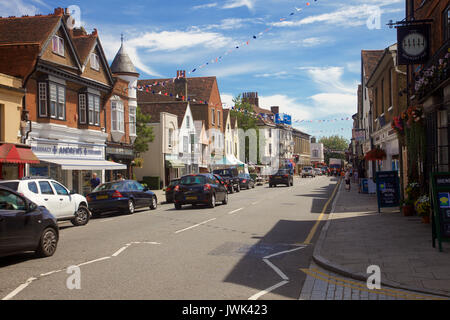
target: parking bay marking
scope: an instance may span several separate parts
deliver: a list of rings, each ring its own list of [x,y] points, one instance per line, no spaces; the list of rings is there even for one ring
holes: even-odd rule
[[[234,210],[228,213],[229,214],[233,214],[244,209],[242,206],[241,208]]]
[[[212,219],[207,220],[203,222],[197,224],[180,230],[176,231],[175,234],[177,234],[199,226],[214,220],[216,220],[216,218],[212,218]]]
[[[9,300],[13,298],[27,287],[34,281],[39,279],[45,277],[64,271],[68,269],[68,266],[67,268],[56,270],[41,274],[36,277],[32,277],[26,280],[26,282],[20,285],[15,289],[7,295],[0,300]],[[113,257],[116,257],[126,249],[133,244],[162,244],[157,242],[147,242],[143,241],[141,242],[132,242],[127,244],[112,255],[92,260],[76,265],[78,267],[93,263],[102,261],[107,260]]]

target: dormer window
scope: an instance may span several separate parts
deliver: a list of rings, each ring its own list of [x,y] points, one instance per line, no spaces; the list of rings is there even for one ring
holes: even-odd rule
[[[90,60],[91,68],[97,71],[99,71],[100,68],[99,57],[97,54],[93,53],[92,52]]]
[[[57,54],[61,56],[64,56],[64,39],[56,35],[54,35],[52,39],[52,51]]]

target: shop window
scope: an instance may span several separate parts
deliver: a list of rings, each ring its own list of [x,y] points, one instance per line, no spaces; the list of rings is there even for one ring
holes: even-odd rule
[[[124,131],[124,110],[122,101],[114,101],[114,99],[111,103],[111,120],[112,122],[111,127],[113,131],[125,132]]]
[[[438,163],[438,171],[449,171],[449,146],[448,142],[449,140],[448,133],[449,135],[448,128],[448,114],[447,110],[439,110],[437,119],[438,123]]]

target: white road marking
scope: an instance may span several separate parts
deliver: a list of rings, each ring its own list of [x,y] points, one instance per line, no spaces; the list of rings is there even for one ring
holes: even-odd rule
[[[233,214],[244,209],[242,206],[241,208],[234,210],[228,213],[229,214]]]
[[[67,268],[64,269],[56,270],[41,274],[41,275],[37,277],[33,277],[29,278],[26,282],[20,285],[6,296],[0,300],[10,300],[22,291],[31,284],[34,280],[38,280],[38,279],[69,269]],[[114,253],[112,256],[108,256],[89,261],[82,263],[77,265],[78,267],[109,259],[113,257],[116,257],[122,252],[126,249],[133,244],[161,244],[157,242],[132,242],[127,244],[123,247]]]
[[[176,231],[175,234],[177,234],[184,231],[194,228],[206,223],[217,219],[215,218],[213,218],[208,220],[195,225],[191,226],[187,228]]]
[[[250,204],[255,205],[260,202],[258,201],[256,201]]]
[[[289,279],[281,270],[268,260],[269,259],[276,256],[288,253],[305,248],[307,246],[303,246],[289,250],[287,250],[269,255],[264,257],[263,260],[270,267],[284,280],[268,288],[257,293],[249,298],[248,300],[256,300],[262,296],[284,285],[289,282]]]

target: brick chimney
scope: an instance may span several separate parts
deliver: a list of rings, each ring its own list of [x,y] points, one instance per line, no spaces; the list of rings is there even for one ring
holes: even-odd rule
[[[188,91],[187,86],[186,71],[184,70],[177,70],[177,78],[176,78],[174,83],[175,87],[175,94],[178,94],[180,98],[183,96],[184,96],[184,100],[187,101]]]
[[[244,92],[242,95],[242,101],[245,102],[246,102],[252,105],[257,105],[255,106],[259,107],[259,103],[258,94],[257,92]]]
[[[65,12],[66,11],[62,8],[60,7],[56,8],[54,10],[54,15],[61,16],[63,16]]]
[[[272,113],[277,114],[279,113],[279,106],[271,106],[271,108],[270,108]]]

